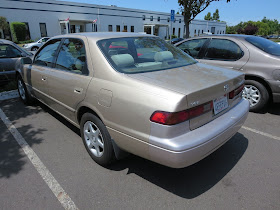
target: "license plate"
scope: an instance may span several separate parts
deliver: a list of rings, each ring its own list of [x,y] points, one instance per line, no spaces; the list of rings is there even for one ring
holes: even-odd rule
[[[228,108],[228,103],[227,96],[225,95],[221,97],[214,100],[213,99],[214,113],[215,115],[219,113]]]

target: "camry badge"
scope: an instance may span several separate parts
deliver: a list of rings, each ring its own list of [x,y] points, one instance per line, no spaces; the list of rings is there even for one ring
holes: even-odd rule
[[[227,92],[229,88],[229,85],[227,84],[225,85],[224,86],[224,91]]]

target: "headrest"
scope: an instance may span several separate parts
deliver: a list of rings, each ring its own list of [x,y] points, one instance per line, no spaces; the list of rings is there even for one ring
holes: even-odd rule
[[[154,60],[157,62],[161,62],[171,60],[173,59],[173,54],[169,51],[163,51],[155,53]]]
[[[111,58],[115,64],[119,67],[129,67],[133,65],[134,65],[134,61],[133,57],[129,54],[118,54],[120,55],[115,55],[111,56]]]

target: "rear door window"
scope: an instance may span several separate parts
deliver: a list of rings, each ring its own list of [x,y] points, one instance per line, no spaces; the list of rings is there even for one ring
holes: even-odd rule
[[[204,39],[196,39],[184,42],[181,44],[177,46],[180,49],[186,53],[190,55],[195,58],[199,58],[199,54],[202,49],[203,46],[207,40],[206,38]]]
[[[37,65],[42,66],[52,67],[53,65],[56,53],[57,50],[60,44],[61,40],[59,39],[54,39],[56,40],[52,40],[45,45],[37,54],[34,59],[34,61],[33,63]]]
[[[58,69],[69,71],[80,74],[86,74],[88,73],[87,69],[86,60],[86,55],[85,46],[82,40],[78,39],[65,39],[62,45],[61,46],[57,59],[55,68]]]
[[[240,59],[244,54],[240,47],[237,44],[230,40],[222,39],[212,39],[209,44],[205,54],[204,59],[216,60],[231,61],[235,61]]]
[[[12,46],[8,44],[1,44],[0,47],[0,58],[12,58],[21,57],[21,52],[19,50]]]

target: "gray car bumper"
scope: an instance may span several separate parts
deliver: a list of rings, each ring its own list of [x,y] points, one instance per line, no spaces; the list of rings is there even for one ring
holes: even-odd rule
[[[249,104],[247,100],[242,99],[237,105],[226,113],[212,121],[201,127],[187,133],[179,136],[172,139],[163,139],[161,140],[167,144],[165,146],[161,147],[150,144],[149,153],[149,159],[155,162],[174,168],[182,168],[190,165],[195,163],[199,161],[213,152],[229,140],[232,136],[236,134],[241,127],[245,121],[247,117],[249,109]],[[181,147],[183,150],[179,151]],[[175,148],[173,150],[169,148]],[[153,142],[153,139],[150,141]],[[193,145],[190,147],[188,146]]]

